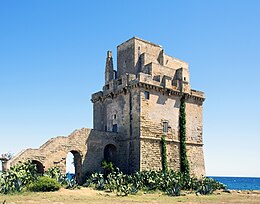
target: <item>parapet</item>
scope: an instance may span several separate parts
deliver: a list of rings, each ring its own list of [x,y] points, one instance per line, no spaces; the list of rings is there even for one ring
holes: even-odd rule
[[[204,98],[204,93],[190,89],[190,77],[188,63],[170,56],[166,54],[161,46],[139,38],[138,37],[134,37],[117,46],[117,70],[113,70],[112,54],[111,50],[107,52],[106,72],[106,81],[102,92],[99,92],[92,95],[92,101],[98,100],[110,94],[115,95],[123,89],[132,85],[141,83],[155,86],[159,88],[176,91],[192,95],[197,97]]]

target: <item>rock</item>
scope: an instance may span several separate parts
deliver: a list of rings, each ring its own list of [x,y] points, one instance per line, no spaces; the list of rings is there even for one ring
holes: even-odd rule
[[[227,193],[231,193],[231,190],[227,189],[224,189],[223,192]]]

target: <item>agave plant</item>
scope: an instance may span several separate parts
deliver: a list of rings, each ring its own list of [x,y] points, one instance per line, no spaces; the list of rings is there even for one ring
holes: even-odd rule
[[[212,192],[217,189],[223,189],[226,187],[224,185],[212,179],[206,177],[201,179],[193,178],[182,173],[171,171],[147,171],[137,172],[131,175],[127,175],[118,170],[113,171],[105,177],[102,173],[94,173],[88,178],[86,186],[90,186],[96,189],[101,190],[107,190],[111,192],[116,192],[117,195],[121,196],[125,196],[129,194],[136,194],[139,190],[150,191],[159,190],[164,192],[170,196],[179,196],[182,190],[191,190],[195,192],[199,192],[201,194],[208,194]]]

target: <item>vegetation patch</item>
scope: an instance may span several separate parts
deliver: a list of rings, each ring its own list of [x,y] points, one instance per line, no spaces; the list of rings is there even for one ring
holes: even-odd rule
[[[180,106],[179,126],[180,136],[180,171],[187,176],[191,175],[190,174],[190,169],[188,160],[187,156],[186,139],[186,109],[185,96],[182,96]]]
[[[43,178],[38,176],[37,172],[36,165],[31,162],[32,161],[26,161],[28,162],[20,163],[18,164],[13,167],[11,167],[8,171],[0,173],[0,193],[6,194],[16,192],[20,192],[24,190],[29,189],[35,191],[39,191],[36,189],[43,189],[43,192],[44,190],[49,188],[48,185],[50,186],[50,189],[56,189],[56,187],[55,186],[51,187],[52,184],[53,186],[52,180],[53,180],[61,186],[68,189],[72,189],[77,188],[79,187],[75,180],[76,179],[70,179],[72,180],[67,179],[65,175],[61,174],[61,173],[58,167],[49,168],[47,172],[45,173]],[[37,184],[40,180],[41,182],[42,188],[40,188]],[[45,187],[43,186],[46,185]]]
[[[111,192],[115,192],[118,196],[125,196],[129,194],[135,194],[139,191],[151,192],[159,190],[170,196],[179,196],[182,190],[200,193],[201,194],[210,194],[214,191],[218,189],[225,189],[226,186],[212,179],[205,177],[199,179],[191,177],[187,177],[186,174],[181,173],[177,173],[173,171],[147,171],[137,172],[131,175],[123,174],[118,168],[111,173],[105,178],[104,174],[100,173],[95,173],[90,176],[87,180],[85,185],[93,188],[97,190],[103,190]]]
[[[41,176],[43,177],[38,177],[40,178],[36,181],[32,183],[28,186],[28,190],[35,192],[43,192],[56,191],[60,189],[61,185],[54,179],[46,176]]]
[[[15,166],[10,168],[10,170],[1,173],[0,178],[0,193],[4,193],[5,194],[13,192],[19,192],[23,190],[26,186],[32,182],[36,181],[37,179],[36,165],[31,163],[31,161],[28,161],[24,163],[20,163]]]
[[[102,190],[111,192],[115,192],[119,196],[126,196],[130,194],[135,194],[139,191],[150,192],[161,191],[170,196],[177,196],[181,195],[181,191],[188,191],[203,195],[210,194],[219,189],[226,189],[226,186],[212,179],[205,177],[199,179],[191,177],[184,173],[169,170],[155,171],[145,171],[137,172],[131,175],[122,173],[120,170],[111,163],[103,163],[104,173],[94,173],[88,177],[84,186],[91,187],[97,190]],[[58,190],[62,187],[70,189],[79,188],[75,180],[68,180],[65,175],[62,175],[58,167],[51,168],[42,176],[38,176],[36,172],[36,166],[29,161],[27,162],[18,164],[0,175],[0,193],[6,194],[13,192],[19,192],[25,189],[36,192],[40,191],[44,192],[49,191],[54,191]]]

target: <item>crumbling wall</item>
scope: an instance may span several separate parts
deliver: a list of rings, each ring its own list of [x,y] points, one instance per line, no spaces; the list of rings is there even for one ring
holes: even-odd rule
[[[45,172],[48,168],[56,166],[59,167],[62,173],[66,173],[66,158],[68,153],[71,152],[79,157],[80,164],[75,164],[79,167],[76,171],[79,183],[81,183],[86,174],[92,172],[101,170],[101,163],[104,158],[104,149],[106,145],[111,144],[115,145],[117,147],[115,140],[118,135],[115,133],[103,132],[85,128],[79,129],[81,130],[76,130],[67,137],[59,137],[53,138],[49,140],[38,149],[28,149],[21,152],[8,162],[9,166],[13,166],[19,162],[30,160],[34,160],[39,162],[43,165]]]

